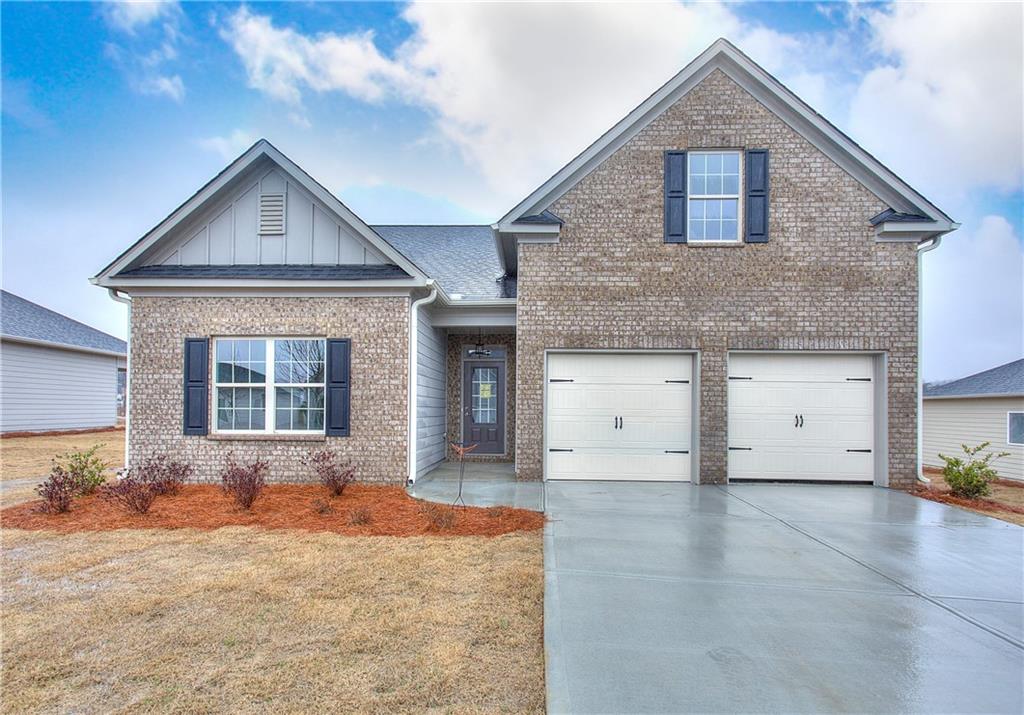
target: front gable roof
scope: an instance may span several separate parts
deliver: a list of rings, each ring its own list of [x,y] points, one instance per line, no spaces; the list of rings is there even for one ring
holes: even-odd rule
[[[941,234],[954,230],[958,224],[809,106],[776,79],[725,39],[719,39],[651,96],[501,218],[494,227],[498,233],[515,234],[526,218],[543,214],[552,204],[658,116],[717,69],[724,73],[891,207],[897,214],[923,217],[924,233]]]
[[[242,271],[246,276],[224,273],[225,269],[239,266],[221,267],[220,275],[197,275],[215,266],[170,266],[154,271],[155,266],[144,266],[148,258],[154,256],[173,236],[173,231],[220,197],[241,178],[262,163],[270,162],[278,167],[339,219],[364,241],[378,251],[397,271],[383,271],[364,265],[365,271],[328,271],[305,265],[317,273],[316,278],[328,281],[382,279],[405,279],[413,285],[424,285],[427,277],[420,268],[376,233],[360,218],[311,176],[265,139],[261,139],[246,151],[156,226],[90,280],[95,284],[106,287],[120,287],[143,284],[153,279],[210,279],[309,280],[314,276],[293,277],[289,266],[253,266]]]

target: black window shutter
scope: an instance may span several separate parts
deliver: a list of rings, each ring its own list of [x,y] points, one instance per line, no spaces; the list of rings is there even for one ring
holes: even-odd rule
[[[769,163],[768,150],[759,149],[746,151],[746,221],[745,242],[750,243],[763,243],[768,242],[769,183]]]
[[[184,361],[184,381],[183,434],[188,435],[205,435],[208,431],[208,368],[209,342],[208,338],[189,338],[185,340]]]
[[[686,243],[686,187],[686,151],[666,151],[665,156],[664,184],[665,222],[665,233],[664,240],[668,243]]]
[[[351,339],[327,339],[326,344],[326,434],[332,436],[350,436],[350,361]]]

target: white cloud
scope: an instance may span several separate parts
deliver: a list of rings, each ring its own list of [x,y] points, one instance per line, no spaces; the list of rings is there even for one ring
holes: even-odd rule
[[[184,16],[177,2],[111,2],[102,5],[102,13],[108,25],[123,35],[117,42],[108,42],[105,48],[107,57],[121,70],[133,90],[144,95],[166,97],[180,103],[185,98],[185,84],[179,73],[169,71],[168,65],[178,59],[178,45],[181,40],[180,25]]]
[[[1012,225],[1001,215],[987,215],[979,222],[974,230],[963,228],[945,238],[939,248],[923,256],[923,328],[926,351],[923,370],[928,380],[956,378],[1024,357],[1024,251]]]
[[[236,129],[226,136],[215,136],[202,139],[198,142],[202,148],[216,153],[226,160],[232,160],[236,158],[244,151],[257,141],[257,137],[254,133],[241,129]]]
[[[115,0],[102,3],[101,10],[103,17],[112,28],[131,34],[141,27],[149,25],[157,20],[177,15],[180,11],[179,3],[171,0],[163,1],[133,0]]]
[[[901,3],[865,14],[872,35],[874,48],[885,55],[886,62],[866,73],[851,105],[850,127],[855,137],[878,156],[900,170],[913,185],[932,187],[944,196],[958,196],[972,186],[1018,191],[1022,180],[1022,127],[1024,123],[1024,64],[1021,60],[1024,7],[1018,3]]]

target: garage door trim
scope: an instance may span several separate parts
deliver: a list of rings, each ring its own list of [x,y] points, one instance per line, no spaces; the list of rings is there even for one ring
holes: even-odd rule
[[[690,462],[690,484],[700,484],[700,374],[701,364],[700,351],[693,349],[608,349],[568,348],[549,348],[544,351],[542,398],[542,452],[543,480],[548,481],[548,405],[549,361],[551,354],[615,354],[638,355],[664,354],[686,356],[692,357],[691,382],[691,430],[689,454]]]
[[[753,354],[792,355],[844,355],[848,356],[859,355],[872,357],[873,410],[873,482],[875,486],[888,487],[888,452],[888,355],[886,351],[872,350],[794,350],[738,349],[727,351],[727,377],[735,377],[731,370],[731,358],[735,355]]]

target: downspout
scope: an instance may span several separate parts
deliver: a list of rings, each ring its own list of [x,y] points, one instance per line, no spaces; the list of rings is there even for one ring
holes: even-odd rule
[[[923,475],[923,383],[922,374],[923,344],[923,302],[922,279],[922,258],[923,254],[936,248],[941,244],[942,234],[924,240],[917,244],[917,295],[918,299],[917,322],[917,430],[916,438],[917,442],[916,454],[917,458],[916,468],[918,481],[927,484],[931,481]]]
[[[131,397],[132,355],[131,331],[132,315],[132,302],[130,298],[119,295],[117,289],[107,288],[108,294],[113,300],[128,305],[128,313],[127,320],[128,324],[127,339],[125,401],[125,411],[124,468],[129,468],[130,442],[130,429],[131,421],[130,417]]]
[[[438,289],[433,279],[427,279],[426,284],[430,289],[430,293],[426,296],[412,302],[410,306],[410,313],[408,403],[408,433],[407,456],[408,472],[407,481],[410,485],[415,482],[417,474],[417,462],[416,447],[418,430],[417,426],[416,399],[418,384],[418,333],[419,311],[420,307],[429,304],[435,300],[438,294]]]

